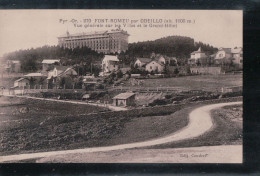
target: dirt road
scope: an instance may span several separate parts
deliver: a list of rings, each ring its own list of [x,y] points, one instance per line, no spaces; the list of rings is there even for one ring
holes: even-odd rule
[[[230,102],[228,103],[221,103],[208,105],[200,107],[192,111],[189,116],[189,122],[188,126],[187,126],[173,134],[160,138],[147,141],[119,145],[102,147],[87,148],[81,149],[70,150],[58,151],[45,152],[37,153],[24,154],[4,156],[0,156],[0,162],[16,161],[37,158],[41,158],[48,157],[56,155],[73,154],[82,153],[103,152],[117,150],[137,148],[157,145],[170,142],[182,140],[197,137],[203,134],[212,128],[213,124],[210,114],[211,109],[219,108],[224,106],[231,105],[242,104],[242,102]]]

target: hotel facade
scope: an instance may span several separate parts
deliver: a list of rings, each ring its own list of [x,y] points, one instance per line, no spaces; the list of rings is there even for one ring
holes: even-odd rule
[[[69,32],[67,32],[67,34],[58,37],[58,45],[61,47],[73,49],[77,47],[81,47],[80,48],[85,46],[100,53],[102,53],[101,52],[106,54],[113,53],[119,53],[127,50],[128,48],[128,38],[129,34],[127,32],[120,29],[114,29],[116,30],[104,31],[99,31],[88,33],[69,34]]]

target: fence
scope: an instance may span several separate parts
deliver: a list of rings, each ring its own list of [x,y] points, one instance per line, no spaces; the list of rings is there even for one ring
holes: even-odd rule
[[[188,88],[178,87],[113,87],[115,88],[111,88],[110,90],[121,91],[125,91],[142,92],[176,92],[189,91],[189,89]]]
[[[10,90],[6,90],[2,91],[2,94],[5,95],[20,95],[36,93],[46,92],[57,93],[65,93],[78,92],[82,92],[83,94],[84,90],[82,89],[8,89]]]
[[[241,86],[236,86],[232,87],[222,87],[222,93],[233,92],[239,92],[243,90],[243,87]]]

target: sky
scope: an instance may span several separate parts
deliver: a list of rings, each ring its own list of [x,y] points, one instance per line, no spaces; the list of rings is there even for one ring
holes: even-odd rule
[[[218,47],[225,47],[230,48],[243,46],[243,38],[242,34],[243,28],[243,12],[240,10],[0,10],[0,57],[6,53],[22,49],[27,49],[39,47],[46,45],[57,45],[58,41],[57,37],[64,34],[68,31],[72,34],[80,32],[89,32],[116,29],[116,25],[121,25],[121,29],[125,30],[130,34],[129,39],[129,43],[141,41],[153,40],[164,37],[175,35],[193,37],[197,42],[199,41]],[[163,26],[171,19],[172,25],[176,25],[176,19],[185,19],[185,23],[181,20],[177,23],[177,27],[167,27]],[[103,25],[103,27],[91,27],[83,26],[88,24]],[[75,27],[74,24],[78,25],[82,24],[82,27]],[[73,19],[78,21],[72,24]],[[83,19],[88,19],[84,23]],[[127,27],[122,25],[127,23]],[[66,19],[67,22],[61,21]],[[139,28],[138,24],[142,25]],[[142,26],[147,24],[147,27]],[[156,24],[160,26],[155,27]]]

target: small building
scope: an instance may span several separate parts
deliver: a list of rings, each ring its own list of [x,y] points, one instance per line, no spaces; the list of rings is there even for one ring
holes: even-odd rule
[[[98,78],[93,77],[91,78],[84,78],[83,81],[83,86],[85,89],[85,90],[89,91],[93,91],[99,88],[99,87],[103,87],[99,85],[101,85],[101,80]]]
[[[178,64],[176,57],[170,57],[158,54],[158,56],[157,54],[154,58],[154,60],[161,64],[169,66],[177,66]]]
[[[146,67],[144,66],[153,60],[150,58],[137,58],[134,64],[134,67],[139,67],[137,68]]]
[[[234,64],[238,64],[241,68],[243,65],[243,51],[242,47],[235,47],[235,48],[231,50],[233,61]]]
[[[44,59],[42,62],[42,70],[44,71],[48,71],[54,68],[54,65],[60,65],[60,59],[54,59],[56,60],[52,59]]]
[[[125,107],[127,106],[131,106],[135,105],[135,93],[129,92],[125,92],[127,93],[122,93],[118,95],[113,98],[113,105],[116,106],[121,106]]]
[[[190,59],[188,59],[188,64],[191,65],[198,64],[196,63],[200,60],[198,59],[205,58],[208,56],[203,52],[202,51],[200,46],[198,50],[191,53],[190,55]]]
[[[54,78],[68,75],[73,76],[77,76],[77,72],[71,67],[69,66],[54,66],[54,69],[48,72],[48,79],[52,78],[50,77],[54,77]]]
[[[15,73],[21,72],[21,62],[18,60],[8,60],[6,66],[6,70],[12,72],[17,72]]]
[[[35,72],[37,73],[30,73],[23,76],[28,79],[30,84],[30,88],[32,88],[32,86],[43,85],[44,85],[48,82],[46,81],[47,75],[44,74],[39,72]]]
[[[117,56],[111,55],[105,55],[104,59],[102,61],[102,69],[103,73],[108,73],[113,71],[117,71],[119,68],[119,58],[118,60]]]
[[[14,87],[27,87],[29,84],[29,80],[25,78],[21,78],[19,79],[14,81]]]
[[[215,60],[217,60],[228,59],[232,57],[231,48],[219,48],[217,54],[216,52]]]
[[[65,85],[68,87],[73,87],[73,82],[72,80],[78,75],[77,73],[72,67],[68,66],[54,66],[54,69],[48,72],[47,83],[48,84],[53,84],[57,86],[57,84],[61,79],[65,79]]]
[[[164,65],[160,63],[158,63],[158,62],[154,60],[152,61],[145,66],[145,70],[149,72],[153,72],[152,71],[156,73],[162,73],[164,69]]]

